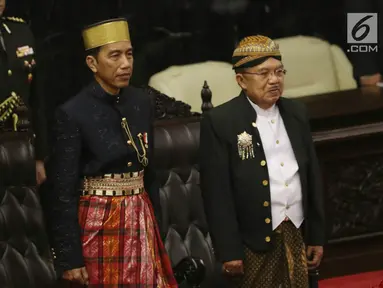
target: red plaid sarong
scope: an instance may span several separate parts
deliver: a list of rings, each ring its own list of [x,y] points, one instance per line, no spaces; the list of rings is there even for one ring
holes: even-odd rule
[[[172,271],[171,264],[161,239],[150,200],[146,192],[137,195],[116,197],[88,196],[81,196],[79,207],[79,221],[82,231],[83,254],[87,271],[89,275],[89,287],[144,287],[169,288],[178,287]]]

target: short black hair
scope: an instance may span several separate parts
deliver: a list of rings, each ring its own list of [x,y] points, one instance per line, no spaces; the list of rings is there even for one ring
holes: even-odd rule
[[[101,47],[95,47],[97,48],[93,48],[86,51],[86,56],[92,56],[96,58],[97,58],[98,55],[101,49]]]
[[[240,67],[242,68],[234,68],[235,75],[236,74],[244,73],[246,68]]]

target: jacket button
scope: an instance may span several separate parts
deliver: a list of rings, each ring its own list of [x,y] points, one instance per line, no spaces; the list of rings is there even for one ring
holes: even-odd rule
[[[270,224],[271,221],[270,218],[266,218],[265,221],[266,224]]]
[[[267,186],[268,185],[268,181],[267,180],[263,180],[262,184],[264,185],[262,186]]]
[[[252,126],[255,127],[257,127],[256,122],[252,122]]]
[[[268,235],[265,239],[266,242],[270,242],[271,240],[271,239]]]
[[[266,200],[263,204],[264,207],[268,207],[269,206],[269,202],[267,201]]]
[[[128,162],[127,165],[129,167],[133,166],[132,165],[132,162]]]
[[[127,143],[128,145],[132,145],[132,141],[130,140],[128,140]]]
[[[266,165],[266,161],[264,160],[263,159],[260,163],[261,166],[265,166]]]
[[[12,71],[10,70],[8,70],[8,76],[12,76]]]

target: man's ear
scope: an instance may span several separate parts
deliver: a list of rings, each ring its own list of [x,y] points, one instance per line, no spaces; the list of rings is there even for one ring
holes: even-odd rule
[[[98,65],[96,58],[93,56],[88,55],[86,58],[86,63],[89,68],[93,73],[97,73],[98,69],[97,68],[97,63]]]
[[[243,74],[237,73],[236,76],[236,80],[238,84],[242,89],[243,90],[245,90],[246,92],[247,87],[246,82],[244,78]]]

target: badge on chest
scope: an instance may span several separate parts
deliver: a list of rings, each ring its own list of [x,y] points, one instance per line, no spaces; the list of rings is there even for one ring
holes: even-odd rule
[[[24,45],[26,46],[18,47],[16,51],[16,56],[19,58],[26,57],[24,56],[34,55],[34,51],[33,48],[27,45]]]
[[[245,131],[244,132],[238,135],[237,136],[237,144],[239,156],[242,160],[248,159],[255,158],[255,154],[253,144],[253,136]]]

